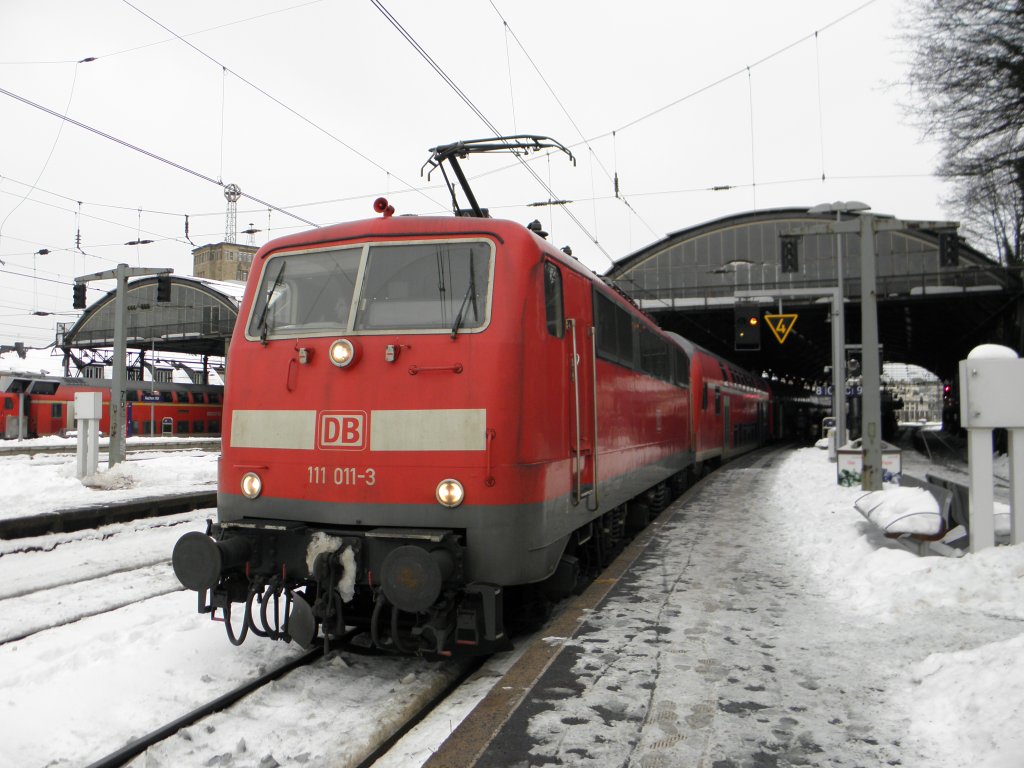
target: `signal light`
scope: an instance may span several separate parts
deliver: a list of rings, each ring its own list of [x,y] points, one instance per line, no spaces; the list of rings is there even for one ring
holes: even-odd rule
[[[73,309],[86,309],[86,285],[83,283],[76,283],[73,287]]]
[[[958,266],[959,260],[959,237],[954,231],[953,233],[943,233],[939,234],[938,239],[939,259],[941,267],[954,267]]]
[[[759,312],[756,308],[744,307],[736,307],[734,317],[734,348],[738,351],[756,351],[761,349],[760,326],[760,319]]]
[[[795,236],[787,236],[785,235],[781,237],[780,255],[781,259],[781,272],[786,273],[794,273],[799,272],[798,259],[798,238]]]
[[[169,274],[161,274],[157,276],[157,285],[156,300],[159,302],[171,302],[171,282]]]

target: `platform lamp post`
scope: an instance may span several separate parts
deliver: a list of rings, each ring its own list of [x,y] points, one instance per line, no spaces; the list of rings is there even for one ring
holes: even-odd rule
[[[832,307],[833,339],[833,413],[836,425],[836,446],[846,444],[847,438],[846,415],[846,372],[845,349],[845,310],[844,303],[842,233],[835,232],[838,302]],[[812,214],[835,213],[837,223],[841,221],[841,214],[868,211],[871,207],[865,203],[857,201],[836,201],[832,203],[823,203],[810,208],[807,212]]]

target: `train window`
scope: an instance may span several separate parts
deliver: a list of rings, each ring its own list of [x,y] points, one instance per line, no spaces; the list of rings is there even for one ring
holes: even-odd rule
[[[217,404],[221,403],[222,395],[218,392],[210,392],[208,394],[209,404]]]
[[[127,402],[137,402],[139,399],[139,390],[126,390],[125,394]]]
[[[210,420],[207,425],[209,432],[214,433],[219,433],[220,429],[220,425],[219,421],[215,420]]]
[[[640,369],[644,372],[655,377],[666,381],[670,380],[670,368],[669,349],[667,343],[660,337],[644,327],[640,333]]]
[[[674,366],[674,382],[680,386],[688,386],[690,377],[689,366],[690,362],[689,358],[683,350],[676,347],[673,348]]]
[[[596,342],[598,356],[605,359],[630,367],[634,366],[632,315],[604,294],[594,291],[594,312],[597,337]]]
[[[4,410],[12,410],[14,407],[14,402],[13,398],[7,397],[4,400]]]
[[[142,421],[142,429],[139,434],[147,435],[151,434],[151,421]]]
[[[717,415],[721,413],[721,392],[720,387],[716,386],[714,394],[715,396],[715,414]]]
[[[61,418],[63,413],[63,403],[52,403],[51,406],[51,418]]]
[[[187,434],[189,431],[189,423],[186,419],[182,421],[178,421],[177,424],[176,432],[180,434]]]
[[[192,429],[193,433],[201,433],[205,431],[204,425],[204,421],[200,421],[196,420],[198,421],[193,421],[192,425]]]
[[[161,421],[161,430],[162,434],[172,434],[174,425],[172,417],[164,417]]]
[[[173,403],[173,393],[168,391],[164,391],[159,393],[161,402],[169,403]]]
[[[250,339],[338,334],[359,330],[372,332],[409,330],[451,332],[484,328],[488,319],[493,246],[487,241],[463,239],[445,242],[438,241],[349,247],[276,256],[267,261],[246,331]]]
[[[202,392],[193,392],[193,402],[203,404],[207,403],[207,397],[206,393]]]
[[[184,391],[175,392],[176,403],[188,403],[189,399],[188,392]]]
[[[327,334],[347,331],[362,247],[340,249],[276,257],[269,260],[264,272],[248,327],[250,337],[263,338],[276,333],[293,336],[298,332]]]
[[[482,328],[486,323],[490,276],[490,247],[483,242],[453,242],[371,246],[369,250],[354,325],[355,330],[437,330],[453,333]]]
[[[544,291],[546,324],[548,335],[561,339],[564,335],[564,318],[562,280],[558,267],[547,261],[544,265]]]

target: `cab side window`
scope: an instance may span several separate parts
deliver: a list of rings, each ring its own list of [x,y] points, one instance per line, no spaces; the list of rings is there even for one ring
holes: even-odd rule
[[[562,279],[559,269],[553,263],[545,262],[544,267],[544,289],[546,326],[548,334],[556,338],[562,338],[564,334],[564,315],[562,285]]]

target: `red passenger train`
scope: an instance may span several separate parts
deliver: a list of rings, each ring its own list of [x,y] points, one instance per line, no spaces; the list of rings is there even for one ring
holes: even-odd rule
[[[511,593],[569,594],[584,573],[610,557],[630,527],[643,525],[701,470],[757,446],[770,436],[769,391],[749,373],[676,336],[662,332],[650,318],[584,266],[520,224],[480,216],[394,217],[386,202],[377,201],[381,217],[304,232],[269,242],[256,255],[230,347],[216,521],[207,534],[187,533],[174,548],[173,566],[182,584],[199,592],[199,611],[225,620],[230,639],[239,644],[248,632],[308,644],[362,626],[380,648],[432,654],[493,650],[507,645],[503,607]]]
[[[98,430],[109,435],[109,381],[59,377],[36,374],[0,373],[0,436],[11,438],[19,436],[18,413],[25,415],[24,436],[30,438],[54,435],[64,435],[75,428],[74,397],[76,393],[97,392],[102,393],[103,411]],[[129,382],[126,391],[128,435],[219,436],[221,429],[223,386],[170,383]]]

